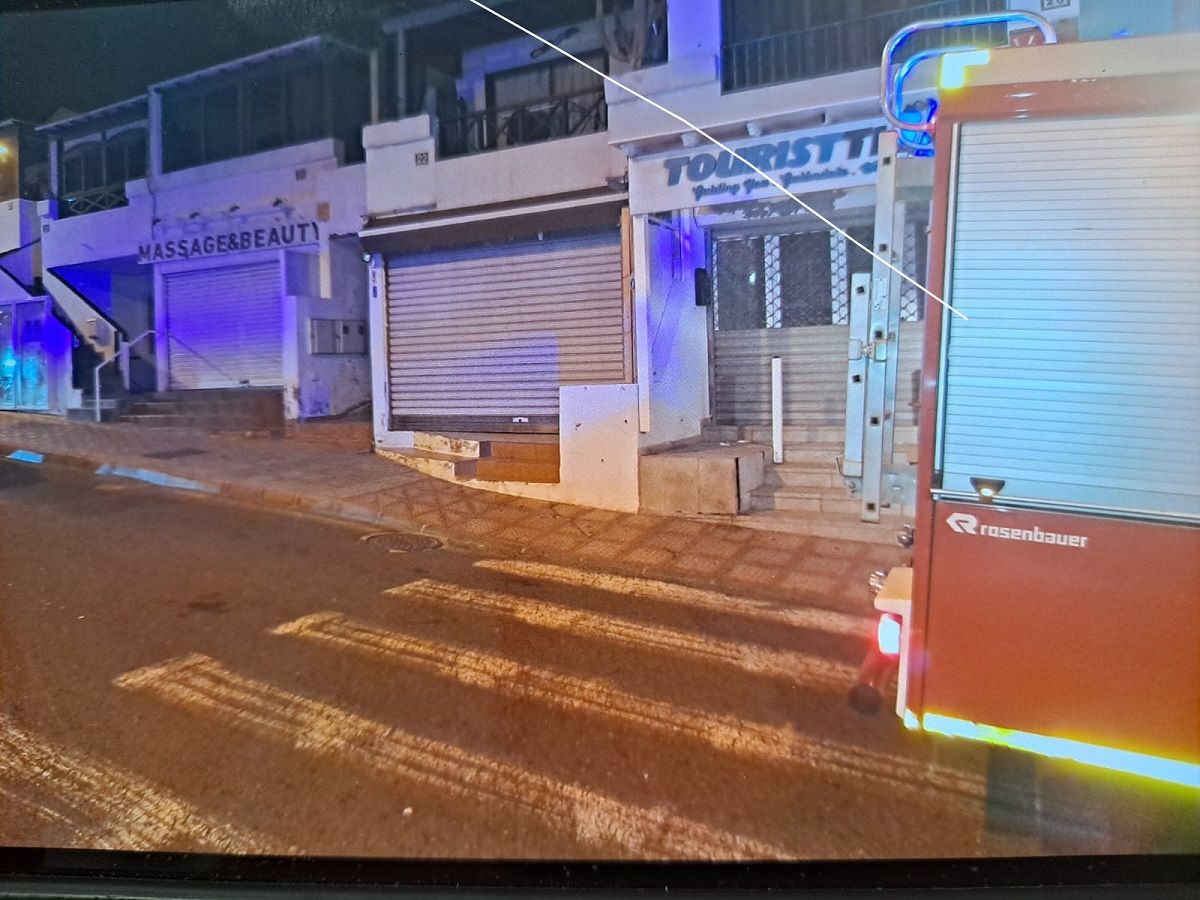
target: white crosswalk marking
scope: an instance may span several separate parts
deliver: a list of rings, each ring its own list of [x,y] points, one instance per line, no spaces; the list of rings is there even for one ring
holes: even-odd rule
[[[822,631],[827,633],[860,637],[870,635],[874,626],[874,619],[809,607],[797,607],[649,579],[609,574],[545,563],[519,560],[482,560],[475,563],[476,567],[492,571],[625,595],[629,595],[725,613],[731,613],[775,623]]]
[[[721,751],[753,759],[806,766],[834,772],[847,779],[882,785],[889,790],[927,797],[930,790],[943,791],[969,803],[971,811],[976,813],[984,792],[981,779],[943,766],[935,766],[834,741],[801,735],[793,730],[693,709],[627,693],[600,679],[580,678],[519,663],[511,659],[370,626],[331,612],[309,615],[274,628],[272,633],[314,640],[399,663],[472,686],[564,709],[615,719],[667,735],[689,737]]]
[[[140,778],[100,760],[64,750],[0,717],[0,791],[7,803],[22,808],[22,816],[63,827],[63,839],[69,846],[116,850],[202,850],[238,854],[267,854],[298,853],[297,848],[280,845],[247,829],[216,820],[188,802]],[[16,816],[6,816],[6,824],[13,825]]]
[[[232,672],[213,659],[197,654],[124,674],[115,681],[123,688],[146,691],[313,754],[360,766],[376,776],[424,783],[463,797],[499,803],[535,817],[586,844],[620,849],[649,858],[711,859],[758,858],[788,858],[786,850],[679,816],[664,808],[625,803],[586,788],[515,767],[456,746],[411,734]]]
[[[656,651],[663,651],[701,661],[730,665],[752,673],[786,678],[815,688],[842,691],[854,682],[857,672],[853,667],[811,655],[764,648],[635,622],[499,592],[465,587],[427,578],[385,591],[392,596],[438,602],[452,602],[509,616],[525,623]]]

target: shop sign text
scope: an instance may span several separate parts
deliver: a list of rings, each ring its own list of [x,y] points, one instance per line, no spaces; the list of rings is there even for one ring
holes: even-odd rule
[[[750,166],[756,167],[792,193],[838,190],[874,183],[878,161],[878,135],[887,128],[879,119],[731,142],[728,150],[705,144],[671,155],[630,160],[631,208],[636,213],[782,198],[780,190]],[[746,161],[736,158],[730,149]]]
[[[884,126],[759,143],[736,150],[746,161],[771,175],[786,188],[818,181],[849,178],[858,175],[873,175],[877,166],[877,139]],[[669,188],[686,183],[690,188],[696,203],[719,196],[732,200],[771,187],[770,182],[755,174],[750,167],[723,149],[668,158],[663,163]]]
[[[143,264],[215,256],[247,251],[273,249],[314,242],[319,238],[317,222],[298,222],[289,224],[240,229],[223,233],[190,236],[138,245],[138,262]]]

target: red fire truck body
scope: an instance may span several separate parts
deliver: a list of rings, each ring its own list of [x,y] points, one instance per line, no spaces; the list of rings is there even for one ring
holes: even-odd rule
[[[908,725],[1200,789],[1200,37],[1177,36],[967,52],[944,56],[933,137],[935,168],[927,289],[951,307],[927,301],[920,403],[919,464],[912,569],[891,572],[875,605],[901,621],[897,711]]]

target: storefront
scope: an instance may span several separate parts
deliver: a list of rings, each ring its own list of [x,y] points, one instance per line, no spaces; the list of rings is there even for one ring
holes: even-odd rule
[[[772,358],[781,359],[783,424],[790,429],[843,425],[845,420],[851,274],[871,271],[871,256],[853,242],[872,246],[877,139],[882,123],[867,122],[735,141],[732,148],[769,173],[835,227],[810,214],[724,150],[704,147],[631,159],[631,206],[635,213],[660,218],[684,216],[706,236],[712,289],[709,301],[709,351],[710,415],[712,424],[753,429],[772,424]],[[901,397],[897,405],[901,423],[912,422],[912,374],[920,367],[920,333],[914,323],[922,317],[923,297],[915,286],[904,297],[903,327],[901,341]],[[906,221],[903,247],[882,249],[919,281],[924,275],[924,221]],[[663,280],[663,275],[652,270],[649,278]]]
[[[291,216],[261,214],[209,222],[138,245],[138,262],[154,269],[157,383],[159,390],[180,391],[244,388],[278,389],[286,418],[306,418],[339,412],[369,397],[365,303],[366,270],[355,238],[329,240],[323,236],[325,223]],[[331,394],[346,395],[345,399],[331,403]]]
[[[560,430],[560,389],[565,386],[618,384],[632,382],[631,315],[622,273],[621,204],[609,200],[549,218],[517,210],[474,228],[467,222],[426,221],[424,230],[407,221],[403,230],[366,238],[367,245],[394,250],[383,255],[386,288],[387,372],[389,427],[393,431],[556,433]],[[484,230],[503,232],[505,239],[485,239]]]
[[[592,233],[545,236],[543,240],[411,256],[390,256],[387,261],[389,364],[393,428],[558,432],[559,425],[559,387],[567,384],[616,383],[629,380],[628,316],[622,293],[620,233],[611,229]]]

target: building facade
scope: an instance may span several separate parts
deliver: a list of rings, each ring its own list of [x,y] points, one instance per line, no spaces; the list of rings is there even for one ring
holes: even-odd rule
[[[48,165],[46,145],[29,123],[10,120],[0,124],[0,409],[42,412],[62,412],[70,400],[69,329],[55,316],[55,310],[42,285],[41,246],[37,204],[48,192]]]
[[[244,400],[280,421],[334,415],[370,399],[366,325],[367,270],[356,239],[364,211],[365,183],[360,129],[369,118],[370,90],[367,54],[327,38],[316,37],[154,85],[143,96],[43,126],[38,131],[50,142],[51,196],[41,206],[45,284],[77,333],[74,357],[76,405],[83,410],[120,407],[139,394],[149,395],[138,411],[164,416],[199,391],[239,391],[221,396],[229,405]]]
[[[138,393],[175,396],[213,390],[268,397],[286,420],[335,415],[370,402],[376,452],[439,477],[515,495],[615,509],[740,516],[766,527],[890,541],[892,528],[861,528],[861,501],[847,492],[839,460],[853,410],[850,316],[853,278],[873,268],[868,246],[920,282],[924,275],[928,201],[907,205],[889,246],[877,244],[874,228],[880,161],[879,54],[890,34],[911,21],[1018,8],[1049,16],[1067,41],[1200,27],[1193,3],[1165,0],[1161,17],[1111,0],[926,0],[770,3],[758,0],[627,3],[597,19],[593,0],[499,0],[499,9],[585,62],[583,66],[471,5],[457,0],[382,22],[387,62],[320,36],[153,85],[143,95],[40,127],[49,148],[47,198],[39,204],[40,227],[17,235],[37,242],[47,309],[70,329],[52,408],[99,412]],[[912,285],[901,294],[896,398],[885,456],[899,467],[913,463],[924,293]],[[722,141],[784,183],[803,207],[673,117],[605,81],[610,75]],[[981,47],[1037,40],[1036,30],[996,23],[942,39]],[[927,111],[930,72],[916,70],[913,115]],[[881,519],[897,520],[905,501],[896,497]]]
[[[502,5],[506,14],[727,143],[776,177],[827,221],[812,215],[671,117],[463,4],[446,4],[388,22],[398,50],[397,92],[403,116],[366,129],[368,223],[361,236],[372,257],[371,322],[376,447],[408,465],[488,489],[619,509],[750,515],[770,527],[793,527],[824,518],[828,534],[855,534],[860,502],[847,493],[836,468],[846,431],[851,277],[871,270],[873,235],[880,131],[877,61],[888,37],[909,21],[1020,8],[1050,17],[1066,41],[1189,27],[1187,5],[1173,2],[1164,22],[1103,0],[960,0],[781,4],[742,0],[711,0],[645,5],[650,19],[639,28],[628,11],[597,23],[588,4],[564,4],[554,15],[514,0]],[[903,292],[894,429],[887,455],[901,465],[913,462],[924,294],[914,286]],[[908,211],[892,247],[875,249],[920,282],[924,274],[927,209],[917,202]],[[1037,39],[1034,30],[999,23],[948,36],[953,42],[992,47]],[[779,466],[769,461],[774,377],[780,377],[784,454]],[[502,460],[537,458],[543,466],[503,465]],[[514,446],[555,444],[557,455]],[[644,41],[630,52],[630,33]]]
[[[372,255],[371,313],[376,449],[426,471],[494,490],[591,505],[636,509],[638,440],[625,156],[608,139],[605,88],[601,77],[461,4],[449,4],[386,23],[398,44],[397,96],[403,99],[406,117],[366,128],[368,216],[361,240]],[[507,11],[554,35],[597,70],[622,75],[632,66],[611,52],[603,23],[587,17],[595,5],[515,3]],[[443,35],[436,57],[422,54],[434,34]],[[647,39],[642,55],[656,51]]]

